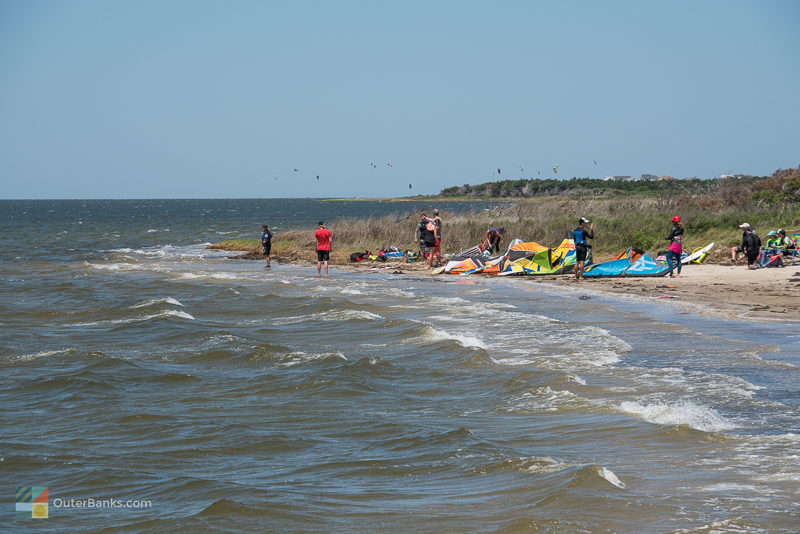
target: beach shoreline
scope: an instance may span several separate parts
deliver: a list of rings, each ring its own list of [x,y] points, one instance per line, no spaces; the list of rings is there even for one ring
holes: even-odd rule
[[[576,281],[573,275],[523,276],[513,278],[535,284],[539,283],[554,287],[563,287],[612,295],[624,295],[645,301],[667,303],[705,316],[736,320],[800,322],[800,265],[752,270],[748,270],[745,264],[741,262],[735,265],[713,264],[685,265],[679,278],[662,277],[620,278],[590,278]],[[331,268],[346,272],[397,274],[426,278],[432,276],[425,263],[389,262],[384,263],[374,262],[346,264],[331,263]],[[293,255],[289,257],[273,257],[273,261],[313,267],[316,262],[301,255]],[[436,277],[453,278],[460,275],[441,274]],[[480,279],[482,275],[476,274],[469,277]]]

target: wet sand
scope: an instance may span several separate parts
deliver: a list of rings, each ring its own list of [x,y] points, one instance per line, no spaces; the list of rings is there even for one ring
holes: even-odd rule
[[[711,264],[684,266],[681,277],[584,279],[577,283],[572,276],[553,277],[548,282],[561,285],[579,286],[607,292],[634,295],[650,299],[658,299],[693,309],[702,314],[728,318],[785,321],[800,321],[800,265],[781,268],[764,268],[753,271],[749,270],[743,265],[723,265]]]
[[[750,272],[744,264],[732,265],[709,264],[684,266],[681,277],[585,279],[577,282],[572,275],[522,277],[527,281],[612,293],[631,295],[649,300],[657,300],[689,308],[701,314],[725,318],[800,322],[800,265],[777,268],[764,268]],[[381,273],[425,274],[431,271],[422,264],[387,263],[383,264],[369,262],[355,265],[330,265],[333,268]]]

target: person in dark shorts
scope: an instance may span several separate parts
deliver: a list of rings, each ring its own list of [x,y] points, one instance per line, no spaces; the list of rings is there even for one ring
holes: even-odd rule
[[[738,250],[742,252],[747,258],[748,269],[758,269],[758,259],[761,249],[761,239],[748,223],[744,223],[740,227],[744,231],[741,244]]]
[[[270,255],[271,249],[271,243],[273,235],[269,229],[268,225],[261,225],[262,233],[261,239],[262,247],[262,251],[265,257],[266,265],[267,268],[271,266],[271,259]]]
[[[424,242],[425,248],[429,250],[428,264],[431,269],[436,265],[436,260],[441,260],[440,247],[440,241],[438,233],[438,227],[435,222],[429,221],[426,226],[424,237]]]
[[[318,228],[314,234],[317,244],[316,248],[317,254],[317,267],[318,275],[321,275],[322,268],[324,265],[325,276],[328,276],[328,265],[330,253],[332,246],[332,236],[331,231],[327,229],[324,222],[320,221],[318,224]]]
[[[573,230],[573,238],[575,243],[576,259],[576,264],[574,270],[576,280],[582,280],[586,257],[591,246],[586,240],[594,237],[594,224],[586,218],[582,216],[579,220],[579,226]]]

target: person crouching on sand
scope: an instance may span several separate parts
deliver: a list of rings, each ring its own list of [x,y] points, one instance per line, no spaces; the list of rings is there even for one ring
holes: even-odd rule
[[[328,266],[330,253],[332,246],[332,235],[331,231],[327,229],[324,222],[320,221],[318,224],[318,228],[314,235],[317,244],[316,248],[318,261],[317,266],[318,275],[320,275],[323,265],[325,276],[328,276]]]
[[[576,264],[574,268],[575,275],[575,279],[579,280],[583,278],[584,267],[588,252],[591,247],[587,242],[587,238],[591,239],[594,238],[594,223],[587,227],[590,222],[586,217],[579,218],[579,226],[573,230],[573,237],[575,244],[576,260]]]
[[[667,253],[666,258],[669,269],[669,276],[673,278],[673,261],[675,261],[677,265],[677,272],[676,277],[681,277],[682,257],[682,244],[684,233],[684,227],[679,216],[673,216],[672,221],[673,226],[670,234],[665,238],[670,241]]]
[[[487,230],[486,238],[479,248],[482,250],[486,251],[490,254],[495,253],[499,253],[500,249],[500,243],[505,232],[505,227],[499,228],[491,228]]]
[[[736,262],[738,253],[742,253],[747,257],[748,269],[758,269],[757,261],[760,253],[761,246],[761,242],[759,237],[753,229],[748,223],[742,223],[739,227],[743,230],[742,241],[739,247],[734,247],[731,249],[732,261]]]

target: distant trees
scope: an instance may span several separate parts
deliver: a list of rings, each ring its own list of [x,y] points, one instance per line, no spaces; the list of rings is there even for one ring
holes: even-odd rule
[[[595,195],[620,193],[625,194],[657,193],[666,190],[694,189],[702,184],[706,185],[714,180],[702,180],[695,178],[680,180],[666,180],[662,181],[646,180],[638,180],[622,181],[578,177],[566,180],[550,179],[537,179],[503,180],[474,185],[465,184],[461,186],[450,187],[442,190],[439,196],[448,197],[520,197],[520,198],[569,194],[591,194]]]

